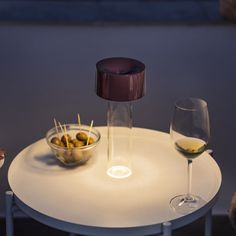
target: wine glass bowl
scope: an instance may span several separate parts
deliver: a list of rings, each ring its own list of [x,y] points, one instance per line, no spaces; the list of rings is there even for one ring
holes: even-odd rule
[[[191,183],[192,177],[192,164],[193,160],[203,153],[206,149],[210,136],[210,131],[209,116],[208,111],[207,104],[204,100],[197,98],[188,98],[179,100],[175,104],[174,111],[170,127],[170,133],[171,139],[175,148],[181,155],[187,159],[188,167],[187,189],[186,193],[173,197],[170,202],[171,207],[177,212],[184,215],[189,213],[195,210],[204,204],[205,202],[201,197],[196,195],[192,194],[192,187]]]

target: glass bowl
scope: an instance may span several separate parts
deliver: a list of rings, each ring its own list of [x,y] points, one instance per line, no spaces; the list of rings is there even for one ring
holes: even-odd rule
[[[63,163],[64,165],[69,166],[81,165],[87,162],[94,154],[97,145],[98,145],[101,136],[99,131],[94,128],[92,128],[89,134],[90,127],[86,125],[70,124],[66,124],[66,139],[64,133],[59,126],[53,128],[48,131],[46,135],[46,140],[52,151],[55,155],[57,159]],[[64,128],[64,124],[63,126],[62,128]]]

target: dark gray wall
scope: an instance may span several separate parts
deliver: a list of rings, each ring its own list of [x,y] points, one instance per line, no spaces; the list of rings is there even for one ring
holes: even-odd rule
[[[58,23],[79,23],[84,22],[88,23],[101,22],[121,22],[125,23],[130,22],[137,23],[159,23],[194,22],[218,22],[222,20],[219,11],[219,0],[154,0],[150,1],[144,0],[65,0],[7,0],[9,1],[0,0],[0,21],[27,22],[34,22],[41,23],[45,22]]]
[[[106,125],[106,102],[94,94],[95,63],[104,57],[123,56],[139,59],[146,64],[147,91],[146,96],[135,104],[134,109],[135,126],[150,128],[168,132],[173,103],[177,98],[189,96],[202,97],[208,101],[211,118],[211,125],[212,137],[210,146],[215,150],[215,158],[222,170],[223,176],[222,194],[213,212],[225,214],[228,208],[231,195],[236,189],[236,175],[235,168],[236,160],[234,153],[236,122],[235,104],[236,98],[235,88],[236,82],[236,28],[231,26],[91,26],[0,25],[0,126],[0,146],[7,148],[7,153],[5,165],[0,171],[0,213],[4,213],[4,192],[9,189],[7,181],[7,170],[12,160],[19,151],[33,142],[44,137],[46,132],[53,124],[53,118],[55,117],[62,122],[76,122],[76,113],[80,112],[83,123],[89,123],[92,118],[96,125]]]

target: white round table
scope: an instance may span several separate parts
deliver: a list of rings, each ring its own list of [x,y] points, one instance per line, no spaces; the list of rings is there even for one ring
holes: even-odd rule
[[[107,154],[107,127],[96,127],[101,133],[101,141],[98,145],[96,155],[84,165],[73,168],[67,168],[63,166],[56,160],[44,138],[32,144],[19,153],[11,163],[8,174],[9,183],[14,196],[14,203],[18,206],[27,214],[40,222],[59,229],[73,233],[88,235],[147,235],[161,233],[163,229],[163,223],[170,222],[172,230],[187,224],[206,214],[214,205],[218,196],[221,184],[221,172],[217,164],[211,156],[205,152],[193,161],[193,173],[192,192],[202,197],[207,202],[201,208],[185,216],[179,215],[170,208],[169,202],[172,197],[186,192],[187,180],[187,161],[172,146],[168,134],[152,130],[139,128],[133,128],[133,147],[132,166],[133,174],[125,179],[113,179],[106,174]],[[7,227],[11,235],[11,219]]]

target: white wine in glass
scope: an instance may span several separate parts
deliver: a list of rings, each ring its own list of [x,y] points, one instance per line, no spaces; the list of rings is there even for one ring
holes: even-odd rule
[[[207,104],[204,100],[197,98],[188,98],[179,100],[175,104],[174,111],[170,127],[170,135],[174,145],[175,149],[183,156],[187,159],[188,166],[187,191],[186,193],[173,197],[170,202],[171,207],[177,212],[183,215],[190,213],[202,206],[206,202],[199,196],[191,194],[192,170],[192,161],[204,152],[209,141],[210,135],[210,129],[209,116],[208,111]]]

